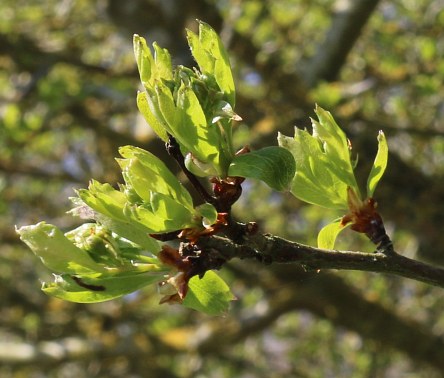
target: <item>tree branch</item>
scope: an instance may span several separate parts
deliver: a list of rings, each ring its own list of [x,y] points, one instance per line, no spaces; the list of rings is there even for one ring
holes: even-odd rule
[[[363,28],[379,2],[375,0],[338,1],[337,9],[331,27],[326,33],[325,41],[319,46],[316,55],[311,59],[303,76],[308,86],[312,87],[320,80],[332,81],[335,80],[347,57],[360,35]]]
[[[444,288],[444,269],[432,266],[403,256],[395,252],[387,254],[381,252],[369,253],[348,251],[328,250],[321,249],[286,240],[277,236],[266,234],[256,234],[254,235],[245,235],[243,244],[237,244],[226,238],[216,236],[209,238],[201,238],[198,242],[199,247],[205,250],[215,251],[227,261],[233,258],[247,259],[252,258],[267,264],[276,263],[296,263],[301,265],[307,270],[330,269],[366,271],[391,274],[400,276]]]

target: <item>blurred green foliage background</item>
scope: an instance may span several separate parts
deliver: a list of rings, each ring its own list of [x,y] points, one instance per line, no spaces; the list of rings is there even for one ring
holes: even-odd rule
[[[132,34],[136,33],[169,49],[177,64],[194,65],[186,43],[184,28],[197,29],[196,17],[212,25],[221,35],[229,51],[237,82],[238,95],[236,112],[245,120],[236,130],[237,144],[257,147],[276,144],[277,130],[292,136],[294,126],[308,127],[315,103],[330,110],[348,134],[359,157],[358,176],[365,180],[374,155],[378,129],[387,133],[391,153],[388,170],[375,195],[398,253],[440,265],[444,265],[444,88],[444,3],[440,0],[369,1],[293,0],[212,0],[168,1],[4,0],[0,3],[0,344],[0,377],[13,377],[440,377],[444,371],[444,296],[442,290],[402,279],[358,272],[306,272],[298,266],[262,266],[250,261],[234,261],[221,272],[238,298],[225,318],[211,318],[177,306],[158,305],[159,295],[153,290],[145,290],[120,300],[94,305],[73,304],[46,297],[39,289],[38,278],[50,275],[18,239],[13,227],[45,220],[68,230],[79,221],[66,214],[74,188],[86,187],[91,178],[114,184],[122,180],[115,159],[118,146],[129,144],[147,148],[178,171],[136,110],[135,97],[139,82],[132,50]],[[262,230],[301,242],[314,244],[318,230],[338,214],[303,205],[291,196],[275,193],[251,180],[244,185],[245,193],[234,209],[239,220],[259,222]],[[341,249],[370,251],[374,247],[360,237],[344,231],[339,240]]]

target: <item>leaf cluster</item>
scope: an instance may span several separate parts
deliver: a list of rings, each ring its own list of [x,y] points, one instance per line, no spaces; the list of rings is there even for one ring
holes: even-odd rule
[[[215,31],[205,23],[199,22],[199,34],[187,31],[188,42],[198,67],[192,69],[181,66],[173,67],[169,53],[154,42],[152,51],[142,37],[134,35],[134,51],[143,90],[137,94],[137,105],[148,124],[165,143],[168,151],[177,161],[185,174],[205,202],[196,207],[190,193],[160,159],[148,151],[132,146],[120,147],[118,160],[124,183],[115,188],[108,184],[92,180],[88,188],[78,190],[71,213],[89,222],[65,234],[55,226],[43,222],[18,229],[20,237],[55,275],[54,283],[43,283],[43,292],[73,302],[98,302],[116,298],[150,285],[157,285],[162,297],[160,302],[178,302],[188,307],[213,315],[224,313],[233,297],[227,285],[212,269],[220,268],[226,260],[213,256],[210,251],[199,247],[199,239],[222,233],[233,240],[242,241],[242,228],[231,219],[231,207],[242,193],[241,185],[245,177],[262,181],[275,190],[287,191],[304,202],[349,213],[327,226],[319,233],[319,246],[332,248],[338,233],[348,224],[356,231],[363,232],[373,241],[379,240],[381,230],[372,228],[380,218],[374,209],[373,193],[386,168],[388,151],[384,133],[378,134],[379,149],[368,179],[367,198],[362,198],[353,171],[355,163],[351,156],[351,144],[330,113],[319,107],[315,110],[319,120],[312,120],[313,134],[296,128],[294,138],[278,135],[279,146],[270,146],[252,152],[246,145],[237,153],[232,139],[233,127],[241,118],[235,113],[235,88],[228,55]],[[197,177],[207,179],[213,186],[213,192],[208,194]],[[179,249],[169,244],[169,240],[179,240]]]

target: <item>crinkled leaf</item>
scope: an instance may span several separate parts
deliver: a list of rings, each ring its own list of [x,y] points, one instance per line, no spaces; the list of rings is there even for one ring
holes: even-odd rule
[[[151,205],[147,206],[126,205],[125,214],[131,221],[135,221],[148,228],[150,233],[160,233],[173,231],[191,226],[193,215],[185,208],[176,202],[164,196],[160,199],[161,194],[157,194],[155,201],[155,205],[157,206],[157,213],[152,210]],[[166,202],[170,207],[166,210]],[[176,214],[177,218],[170,218]]]
[[[153,130],[162,140],[166,142],[168,138],[167,133],[165,126],[153,112],[148,101],[147,92],[138,92],[137,97],[137,105],[140,112],[143,116],[148,124]]]
[[[340,232],[344,230],[348,225],[342,225],[341,222],[342,218],[340,218],[322,228],[319,233],[317,238],[318,246],[319,248],[328,249],[333,249],[335,244],[336,239]]]
[[[235,87],[228,55],[217,33],[206,23],[199,21],[199,36],[190,31],[187,31],[188,42],[193,56],[198,64],[201,71],[205,74],[213,75],[221,91],[224,92],[229,103],[234,107],[235,103]]]
[[[296,167],[293,155],[287,150],[281,147],[275,146],[270,146],[259,150],[248,153],[235,156],[229,168],[228,174],[231,176],[237,176],[257,179],[263,181],[272,188],[280,191],[287,190],[294,176]]]
[[[146,205],[140,206],[127,204],[125,207],[124,212],[125,215],[130,222],[134,222],[139,223],[147,229],[149,233],[153,233],[166,232],[166,229],[164,232],[165,225],[163,221],[156,216],[153,212],[150,205]]]
[[[84,219],[93,219],[104,225],[117,234],[135,243],[153,253],[159,252],[158,242],[147,235],[153,231],[142,224],[135,219],[129,219],[123,211],[127,205],[127,200],[125,194],[115,189],[108,184],[102,184],[93,180],[90,184],[88,190],[84,189],[79,190],[78,194],[82,203],[95,211],[83,211],[83,215],[79,214]],[[75,208],[71,212],[76,215],[79,211]]]
[[[126,197],[124,193],[115,189],[109,183],[102,184],[94,180],[92,180],[89,185],[88,189],[81,189],[76,192],[84,203],[94,210],[106,216],[114,219],[125,220],[123,211],[126,201]]]
[[[187,189],[182,185],[176,177],[166,166],[161,160],[151,153],[140,148],[132,146],[124,146],[119,149],[119,152],[124,158],[129,159],[129,164],[124,166],[124,170],[133,187],[143,200],[150,201],[151,192],[155,192],[165,194],[190,209],[194,208],[191,196]]]
[[[156,67],[156,73],[157,77],[167,80],[172,80],[173,78],[171,58],[169,53],[167,49],[161,47],[154,41],[153,45],[155,53],[154,59]]]
[[[158,241],[147,235],[153,231],[148,229],[139,223],[128,221],[121,221],[98,215],[96,216],[96,220],[101,224],[105,226],[120,236],[135,243],[145,250],[151,253],[156,254],[161,250],[160,245]]]
[[[352,188],[359,193],[350,156],[350,148],[346,136],[338,126],[329,112],[317,107],[316,112],[319,118],[319,122],[313,120],[313,136],[305,130],[295,129],[294,139],[278,134],[279,145],[289,150],[294,156],[296,163],[296,171],[291,188],[292,194],[303,201],[325,207],[342,210],[347,209],[347,186]]]
[[[22,241],[26,243],[31,250],[42,260],[43,264],[53,271],[59,273],[86,274],[96,272],[105,272],[104,266],[96,263],[87,252],[77,247],[55,226],[43,222],[34,225],[21,227],[17,231]]]
[[[189,289],[183,303],[184,306],[211,315],[222,315],[227,312],[230,302],[235,299],[228,286],[214,271],[207,271],[202,279],[196,276],[190,279],[188,285]]]
[[[152,193],[151,198],[151,204],[153,212],[157,217],[161,218],[166,221],[169,220],[173,224],[177,225],[176,229],[183,228],[181,227],[190,224],[194,212],[187,208],[170,197],[161,193]]]
[[[81,286],[71,276],[66,274],[55,277],[55,282],[51,283],[45,283],[41,289],[47,294],[68,301],[80,303],[90,303],[101,302],[117,298],[135,291],[151,284],[161,281],[164,273],[163,271],[153,267],[153,269],[145,272],[126,273],[117,274],[113,276],[99,277],[79,277]]]
[[[157,98],[158,106],[161,114],[156,115],[163,120],[164,120],[167,126],[167,131],[176,136],[175,130],[177,130],[180,125],[180,114],[174,102],[173,96],[170,89],[161,81],[156,81],[154,87]]]
[[[384,133],[381,131],[379,131],[378,138],[378,149],[377,154],[367,181],[367,195],[369,198],[373,196],[375,190],[378,183],[382,177],[384,173],[387,166],[388,156],[388,147],[386,139]]]
[[[133,44],[134,52],[142,84],[148,89],[153,87],[155,81],[160,79],[167,80],[173,79],[171,60],[168,50],[162,48],[155,43],[153,45],[155,53],[154,59],[150,49],[147,45],[146,40],[138,35],[136,33],[133,37]]]
[[[147,45],[145,39],[135,34],[133,37],[133,44],[134,52],[140,76],[141,81],[144,86],[150,86],[152,82],[153,78],[153,72],[154,60],[151,51]]]
[[[219,159],[220,157],[220,132],[216,125],[207,125],[207,120],[200,104],[195,94],[191,88],[183,84],[179,89],[177,96],[177,105],[180,110],[181,118],[181,122],[177,129],[174,130],[174,134],[182,145],[197,158],[201,161],[211,163],[217,168],[220,163]]]

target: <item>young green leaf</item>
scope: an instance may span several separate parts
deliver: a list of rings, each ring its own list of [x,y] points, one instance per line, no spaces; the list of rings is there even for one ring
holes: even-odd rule
[[[328,249],[333,249],[335,244],[336,239],[340,232],[344,230],[350,224],[344,225],[341,224],[342,217],[336,220],[323,227],[319,233],[317,238],[318,246],[319,248]]]
[[[191,278],[188,284],[188,292],[183,302],[183,306],[211,315],[222,315],[227,312],[230,302],[235,299],[228,286],[214,271],[207,271],[202,279],[197,276]]]
[[[174,130],[177,130],[180,125],[180,115],[176,107],[171,90],[161,81],[156,81],[154,86],[155,94],[155,101],[157,101],[158,107],[160,111],[160,114],[156,114],[159,119],[165,124],[168,132],[176,137]]]
[[[155,194],[153,199],[157,212],[153,210],[150,204],[138,206],[134,205],[127,205],[124,211],[129,221],[139,223],[148,229],[150,233],[161,233],[173,231],[185,228],[194,225],[193,220],[195,214],[170,198],[160,194]]]
[[[202,223],[207,226],[213,225],[216,222],[218,214],[217,211],[214,206],[208,203],[205,203],[195,208],[196,212],[201,215],[203,219]]]
[[[187,29],[187,36],[189,45],[192,53],[202,73],[209,75],[213,75],[221,91],[225,93],[227,100],[234,109],[235,103],[235,88],[228,55],[217,33],[206,23],[199,21],[199,37]]]
[[[197,158],[203,162],[212,163],[219,174],[223,174],[220,167],[220,131],[216,125],[207,125],[207,121],[204,113],[198,99],[192,89],[182,84],[177,95],[177,106],[180,110],[181,117],[181,121],[178,128],[174,130],[174,134],[182,145]]]
[[[165,194],[191,210],[193,206],[191,195],[160,159],[151,153],[140,148],[132,146],[124,146],[119,149],[119,153],[127,160],[123,163],[119,162],[126,174],[125,176],[129,181],[139,196],[149,203],[152,192]]]
[[[115,189],[109,183],[102,184],[94,180],[92,180],[89,185],[88,189],[81,189],[77,191],[78,196],[84,203],[97,212],[113,219],[122,220],[126,220],[123,211],[126,202],[126,198],[125,194]]]
[[[93,219],[104,225],[117,234],[132,241],[142,247],[153,253],[157,253],[159,250],[157,241],[147,235],[154,231],[133,218],[128,218],[124,210],[128,206],[127,199],[124,193],[115,189],[110,184],[102,184],[92,179],[88,190],[84,189],[78,190],[77,193],[82,204],[93,210],[87,212],[89,216],[78,214],[84,219]],[[76,215],[79,211],[75,208],[71,212]]]
[[[374,192],[378,183],[383,175],[387,166],[388,156],[388,147],[386,139],[384,134],[381,130],[378,135],[378,149],[377,154],[367,181],[367,197],[373,197]]]
[[[83,274],[102,272],[106,271],[104,266],[96,263],[87,252],[77,247],[55,226],[43,222],[34,225],[21,227],[17,231],[22,241],[27,244],[30,249],[42,260],[43,264],[53,271],[60,273]]]
[[[151,86],[153,79],[153,74],[154,60],[151,51],[147,45],[145,39],[136,34],[133,37],[133,44],[134,52],[140,76],[141,81],[144,86]]]
[[[140,112],[143,116],[148,124],[159,137],[165,142],[168,140],[168,137],[166,129],[166,125],[162,122],[162,118],[159,118],[153,111],[150,106],[150,103],[146,92],[138,92],[137,97],[137,105]]]
[[[151,206],[154,214],[158,217],[166,221],[170,221],[170,224],[169,228],[173,227],[173,229],[180,229],[185,227],[191,224],[192,219],[194,211],[187,208],[170,197],[161,193],[151,193]]]
[[[42,289],[46,294],[54,297],[72,302],[81,303],[96,303],[114,299],[133,292],[151,284],[161,281],[165,272],[154,265],[152,270],[140,273],[127,273],[117,274],[112,276],[98,277],[83,276],[79,277],[66,274],[55,277],[55,282],[51,283],[44,283]]]
[[[171,59],[170,55],[167,49],[161,47],[154,41],[153,46],[155,53],[154,58],[156,69],[156,76],[165,80],[173,80],[173,75]]]
[[[351,187],[359,194],[359,190],[353,172],[353,167],[350,155],[350,148],[346,136],[338,126],[329,112],[317,107],[316,111],[320,122],[313,120],[313,136],[305,130],[295,129],[295,135],[293,139],[279,134],[278,139],[279,145],[289,150],[294,156],[296,163],[296,173],[292,182],[291,191],[296,197],[306,202],[329,208],[343,210],[348,208],[347,199],[347,188]]]
[[[296,170],[295,161],[291,153],[287,150],[281,147],[275,146],[270,146],[259,150],[235,156],[229,168],[228,172],[229,176],[237,176],[261,180],[274,189],[280,191],[288,190]]]

